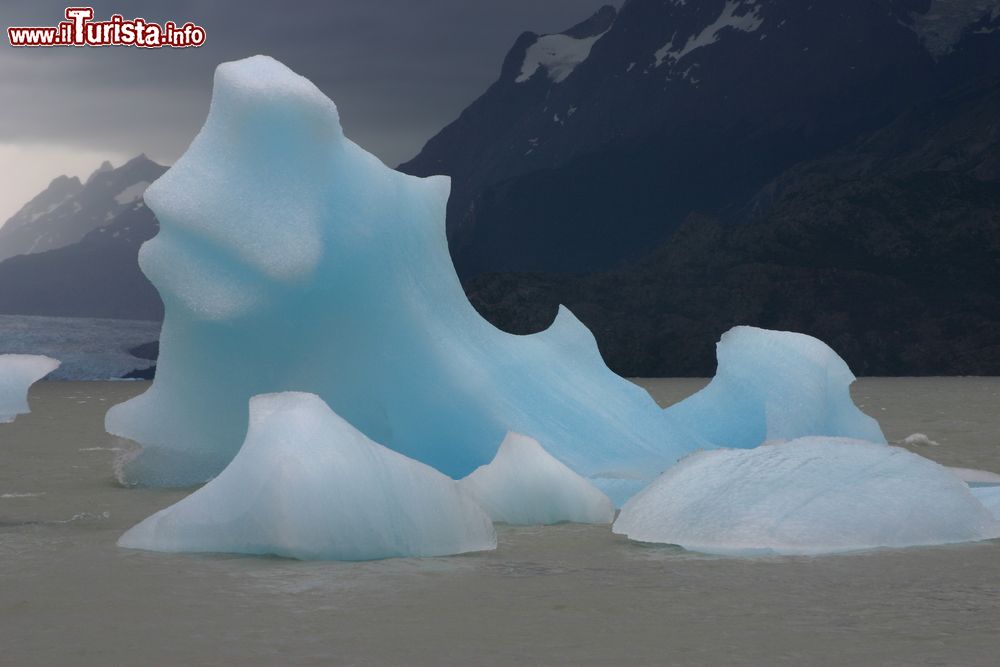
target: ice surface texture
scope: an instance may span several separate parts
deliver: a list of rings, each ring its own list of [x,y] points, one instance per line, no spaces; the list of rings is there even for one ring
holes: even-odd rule
[[[334,411],[372,439],[458,479],[490,461],[507,431],[524,433],[543,443],[547,452],[621,502],[685,454],[717,443],[701,434],[709,420],[724,435],[739,434],[741,444],[763,435],[765,415],[787,436],[817,433],[844,435],[843,405],[835,404],[837,420],[809,401],[847,397],[848,370],[831,377],[828,360],[784,348],[808,343],[833,355],[823,344],[806,337],[771,339],[768,331],[755,334],[779,360],[774,367],[759,353],[750,365],[765,376],[751,382],[738,373],[715,410],[703,400],[676,419],[674,410],[662,411],[644,390],[612,373],[602,361],[592,334],[564,307],[547,330],[527,337],[503,333],[481,318],[467,301],[449,258],[444,215],[451,182],[445,177],[417,178],[394,171],[344,137],[334,103],[309,82],[272,59],[260,56],[219,66],[207,122],[184,155],[145,192],[144,199],[160,220],[160,233],[141,248],[140,264],[163,298],[166,310],[156,381],[146,393],[109,411],[106,429],[144,445],[141,454],[121,467],[122,482],[147,485],[186,485],[212,478],[233,458],[245,434],[248,399],[255,394],[292,390],[317,393]],[[777,385],[790,381],[789,394],[809,390],[786,407],[806,410],[809,420],[781,414]],[[740,432],[739,419],[754,417],[749,435]],[[747,373],[748,365],[725,359]],[[788,358],[809,363],[786,366]]]
[[[901,547],[974,541],[1000,537],[1000,524],[949,469],[900,448],[847,439],[810,437],[748,450],[722,449],[690,455],[625,504],[613,530],[637,541],[680,545],[694,551],[727,554],[817,554],[880,547]]]
[[[877,422],[860,411],[850,398],[849,387],[855,378],[845,362],[823,342],[803,334],[738,326],[724,334],[717,346],[718,370],[710,384],[693,396],[670,409],[674,419],[716,445],[738,448],[754,447],[767,440],[788,440],[808,435],[830,435],[882,443],[887,442]]]
[[[982,486],[971,489],[972,494],[989,510],[998,521],[1000,521],[1000,485],[992,485],[988,486]]]
[[[60,362],[47,356],[15,354],[0,355],[0,423],[11,422],[17,415],[30,412],[27,397],[28,391],[31,385],[59,367]]]
[[[479,468],[459,483],[478,502],[494,521],[517,525],[551,524],[563,522],[610,524],[614,516],[614,507],[608,497],[587,481],[548,454],[535,439],[516,433],[508,433],[491,463]]]
[[[437,556],[492,549],[497,545],[491,520],[453,479],[373,442],[331,411],[317,395],[290,392],[254,397],[250,403],[250,425],[246,440],[235,459],[219,476],[188,497],[141,522],[120,538],[119,546],[169,552],[223,552],[278,555],[302,559],[363,560],[403,556]]]

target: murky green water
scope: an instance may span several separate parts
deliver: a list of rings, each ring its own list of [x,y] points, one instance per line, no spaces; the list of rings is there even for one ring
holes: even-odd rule
[[[111,480],[112,441],[102,430],[104,409],[143,390],[144,384],[46,382],[32,388],[32,413],[0,428],[0,665],[823,665],[1000,665],[1000,542],[813,558],[724,559],[631,544],[602,527],[500,528],[497,552],[438,559],[409,559],[362,563],[310,563],[268,558],[168,555],[119,550],[114,542],[125,529],[186,492],[122,489]],[[855,400],[880,421],[890,441],[921,431],[940,444],[913,449],[948,465],[1000,470],[1000,378],[863,379],[855,386]],[[680,399],[704,384],[697,380],[643,380],[662,404]]]

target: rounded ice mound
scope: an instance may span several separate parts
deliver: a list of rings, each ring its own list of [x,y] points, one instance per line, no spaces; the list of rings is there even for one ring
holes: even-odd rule
[[[903,547],[975,541],[1000,537],[1000,524],[957,476],[944,467],[901,448],[841,438],[810,437],[748,450],[726,449],[697,453],[684,459],[625,504],[612,530],[640,542],[675,544],[694,551],[738,555],[777,554],[821,554],[881,547]]]
[[[718,370],[709,385],[693,396],[668,409],[673,418],[717,446],[732,447],[755,447],[768,440],[784,440],[817,435],[852,438],[879,443],[887,442],[877,422],[859,410],[851,399],[849,388],[856,378],[842,358],[822,341],[804,334],[738,326],[723,334],[717,346]]]
[[[17,354],[0,354],[0,423],[10,422],[18,415],[30,412],[27,397],[30,386],[59,367],[60,361],[46,356]]]
[[[501,444],[492,462],[477,469],[460,481],[460,485],[478,502],[494,521],[517,525],[552,524],[562,522],[610,524],[614,517],[614,507],[610,499],[585,479],[547,453],[537,441],[525,435],[509,432]]]
[[[494,549],[496,538],[492,523],[478,505],[453,481],[429,467],[372,442],[335,413],[322,400],[313,394],[289,392],[253,397],[250,402],[250,423],[244,446],[220,475],[190,496],[144,520],[123,535],[118,544],[122,547],[170,552],[224,552],[283,556],[301,559],[364,560],[409,556],[438,556]]]

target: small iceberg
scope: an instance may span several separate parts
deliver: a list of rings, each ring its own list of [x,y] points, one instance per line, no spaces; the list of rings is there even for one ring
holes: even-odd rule
[[[610,524],[614,517],[614,507],[610,499],[592,484],[546,452],[535,439],[510,431],[501,444],[492,462],[477,469],[460,481],[460,485],[478,502],[494,521],[515,525],[552,524],[562,522]]]
[[[748,450],[726,449],[703,452],[688,456],[625,504],[612,530],[640,542],[675,544],[694,551],[733,555],[790,554],[821,554],[884,547],[903,547],[977,541],[1000,537],[1000,524],[962,480],[947,468],[901,448],[841,438],[809,437]]]
[[[921,446],[919,447],[929,446],[936,447],[941,444],[929,438],[926,434],[920,433],[913,433],[902,439],[898,444],[909,446]]]
[[[27,397],[30,386],[59,367],[60,361],[46,356],[17,354],[0,354],[0,423],[11,422],[18,415],[30,412]]]
[[[815,435],[842,437],[881,443],[887,442],[877,421],[862,412],[853,402],[849,389],[855,378],[845,361],[822,341],[801,333],[767,330],[746,326],[737,326],[725,333],[717,345],[718,370],[711,382],[698,393],[668,409],[675,422],[698,434],[716,446],[740,448],[755,447],[769,440],[786,440]]]
[[[288,392],[254,397],[250,402],[250,422],[245,442],[232,462],[214,479],[188,497],[139,523],[120,538],[118,546],[166,552],[224,552],[282,556],[300,559],[365,560],[411,556],[439,556],[495,549],[496,538],[491,519],[453,480],[427,466],[373,442],[332,411],[316,394]]]

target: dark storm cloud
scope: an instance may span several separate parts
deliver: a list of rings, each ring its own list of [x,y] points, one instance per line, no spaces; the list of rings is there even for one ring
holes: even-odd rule
[[[200,126],[207,110],[213,69],[219,62],[261,53],[272,55],[309,78],[338,103],[347,134],[392,165],[412,156],[429,137],[453,118],[496,78],[503,56],[521,31],[554,32],[586,18],[606,0],[336,0],[325,2],[94,2],[96,20],[121,12],[126,18],[140,16],[159,23],[192,21],[207,28],[207,43],[199,49],[75,48],[29,49],[0,48],[0,85],[5,103],[0,106],[0,143],[43,143],[129,154],[145,151],[162,160],[174,160]],[[6,1],[2,14],[5,28],[11,25],[56,25],[66,5],[45,0]]]

